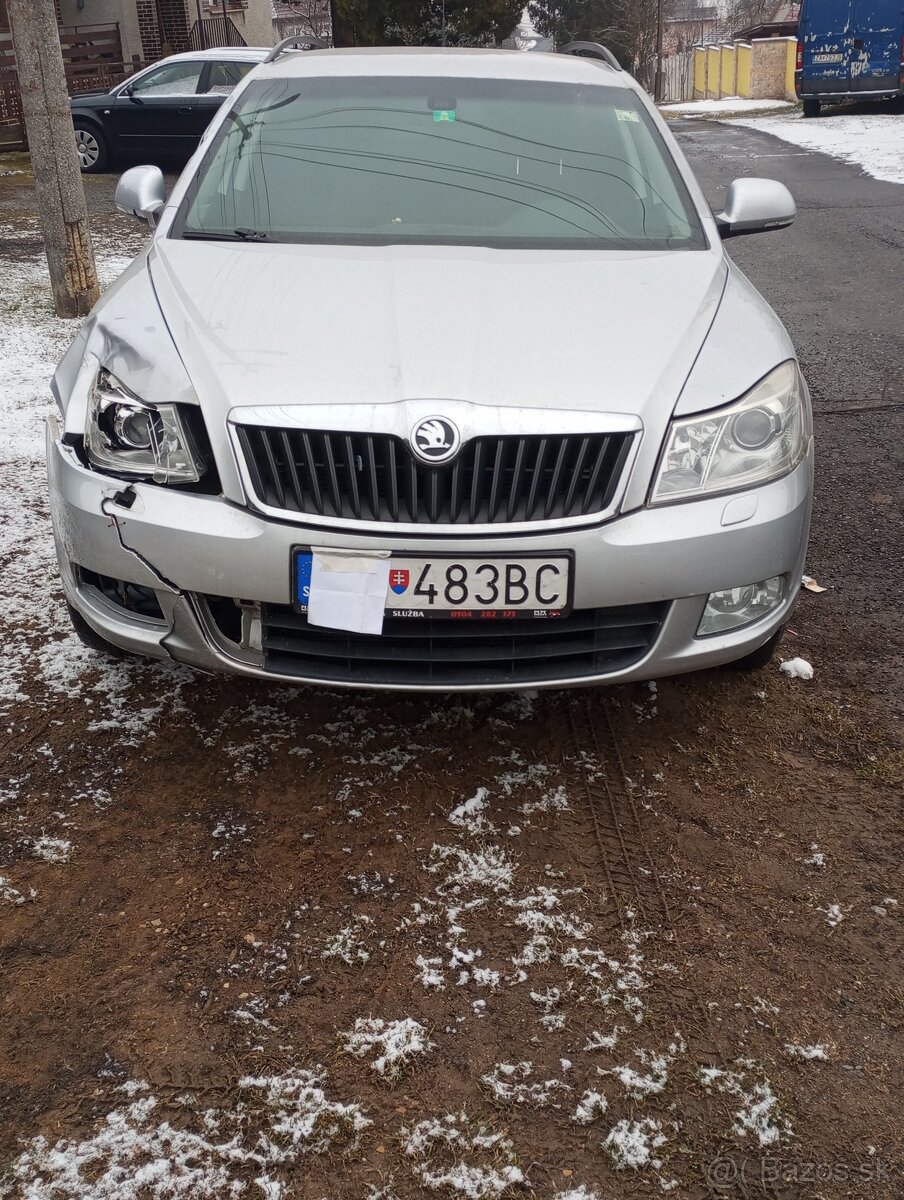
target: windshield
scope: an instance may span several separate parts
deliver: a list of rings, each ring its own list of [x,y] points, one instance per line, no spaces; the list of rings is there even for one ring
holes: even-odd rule
[[[677,169],[644,108],[630,91],[600,86],[495,79],[383,76],[298,78],[261,81],[248,87],[218,132],[187,192],[171,236],[363,244],[435,244],[622,249],[703,249],[707,242]]]

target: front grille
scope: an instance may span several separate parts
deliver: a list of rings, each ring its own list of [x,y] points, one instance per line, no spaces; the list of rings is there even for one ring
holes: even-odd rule
[[[477,437],[466,443],[452,463],[434,467],[416,461],[403,439],[392,435],[273,428],[238,425],[238,435],[256,497],[268,507],[321,517],[411,524],[497,524],[578,517],[602,512],[611,504],[631,445],[633,433]]]
[[[640,661],[654,643],[668,607],[667,602],[622,607],[576,610],[566,617],[553,619],[498,619],[386,618],[382,636],[364,635],[309,625],[306,616],[287,606],[262,606],[263,642],[267,670],[275,673],[324,681],[409,686],[472,686],[532,683],[613,673]]]

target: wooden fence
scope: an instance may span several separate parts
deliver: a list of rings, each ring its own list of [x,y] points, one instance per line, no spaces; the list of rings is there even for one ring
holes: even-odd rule
[[[118,23],[61,29],[60,35],[65,71],[70,93],[109,89],[146,64],[140,61],[125,62]],[[11,36],[8,31],[0,31],[0,149],[25,148],[26,142],[18,79]]]

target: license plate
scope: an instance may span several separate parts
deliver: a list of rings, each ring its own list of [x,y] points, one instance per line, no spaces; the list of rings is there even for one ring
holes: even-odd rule
[[[391,556],[385,615],[389,618],[443,617],[453,619],[486,618],[555,618],[567,615],[571,602],[573,556],[569,552],[538,555],[412,554],[396,553]],[[311,575],[312,553],[300,547],[294,551],[293,602],[299,611],[306,611]]]

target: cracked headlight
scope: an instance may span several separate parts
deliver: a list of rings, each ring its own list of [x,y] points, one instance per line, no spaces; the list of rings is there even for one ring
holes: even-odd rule
[[[92,465],[119,475],[149,478],[158,483],[193,483],[199,480],[204,468],[204,463],[195,446],[189,429],[175,404],[147,404],[132,393],[106,369],[100,369],[92,385],[85,435],[85,450]]]
[[[742,489],[774,480],[791,472],[804,457],[811,432],[811,420],[803,382],[797,364],[790,360],[771,372],[742,399],[723,409],[671,421],[649,503],[662,504]]]

